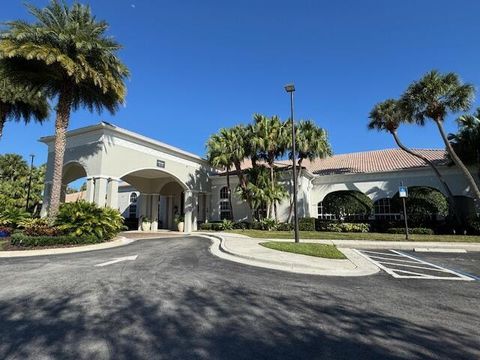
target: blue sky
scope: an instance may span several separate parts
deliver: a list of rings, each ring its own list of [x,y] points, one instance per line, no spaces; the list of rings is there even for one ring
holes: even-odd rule
[[[431,69],[457,72],[466,81],[480,86],[480,31],[478,25],[480,1],[414,0],[311,1],[257,0],[181,0],[83,0],[91,6],[97,18],[107,20],[111,26],[109,31],[124,47],[120,55],[133,74],[128,82],[127,106],[113,116],[107,113],[98,114],[81,111],[72,114],[70,129],[97,123],[102,119],[203,156],[206,139],[220,128],[250,121],[255,112],[287,118],[289,114],[289,99],[283,88],[286,83],[294,82],[296,86],[296,117],[312,119],[328,130],[334,153],[341,153],[395,147],[389,135],[366,131],[368,113],[374,104],[387,98],[399,96],[409,83]],[[42,126],[7,123],[0,145],[0,153],[12,152],[37,155],[36,164],[46,161],[46,147],[36,141],[40,136],[52,134],[54,130],[54,116]],[[401,128],[401,136],[409,146],[427,148],[443,147],[436,129],[431,125],[424,128],[412,126]],[[2,1],[1,21],[21,18],[30,19],[20,0]],[[446,123],[449,131],[456,130],[453,117]],[[47,0],[35,0],[33,4],[44,7]]]

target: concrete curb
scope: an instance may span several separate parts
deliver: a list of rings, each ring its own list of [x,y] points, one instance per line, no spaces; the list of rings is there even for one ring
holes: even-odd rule
[[[78,246],[74,247],[31,250],[7,251],[0,251],[0,258],[26,257],[41,256],[50,255],[65,254],[85,252],[99,250],[108,249],[123,246],[132,243],[138,239],[129,239],[125,237],[119,237],[116,239],[108,242],[97,244]]]
[[[302,265],[275,260],[261,258],[257,256],[241,254],[226,246],[226,240],[224,235],[205,233],[197,233],[197,235],[211,240],[212,244],[210,248],[211,253],[223,259],[243,264],[270,269],[302,274],[328,276],[365,276],[374,274],[380,271],[378,267],[363,258],[350,249],[339,248],[346,256],[348,260],[331,260],[334,261],[348,261],[355,267],[352,269],[347,269],[339,267],[322,268],[322,267],[308,264],[320,259],[304,255],[286,253],[282,252],[281,256],[291,256],[297,258],[303,258],[307,261]],[[267,240],[261,239],[262,242]],[[339,265],[344,263],[336,263]]]

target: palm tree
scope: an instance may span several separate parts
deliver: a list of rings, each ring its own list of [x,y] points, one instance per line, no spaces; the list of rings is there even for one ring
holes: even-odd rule
[[[308,160],[312,161],[317,158],[324,158],[332,155],[332,150],[328,140],[327,132],[323,129],[319,127],[312,120],[304,120],[299,122],[296,128],[296,137],[297,161],[296,165],[298,169],[297,174],[297,192],[299,186],[302,173],[302,165],[304,160]],[[293,212],[293,199],[291,199],[288,220],[286,221],[290,222]],[[288,147],[291,147],[291,137],[288,135]],[[289,127],[291,128],[291,122],[287,121]],[[291,133],[290,129],[287,133]],[[290,153],[290,158],[293,156]]]
[[[402,96],[401,101],[407,112],[409,120],[423,126],[428,118],[433,120],[437,126],[448,153],[452,160],[462,171],[470,186],[470,190],[476,199],[480,202],[480,191],[473,177],[456,153],[453,148],[444,129],[444,121],[448,114],[469,110],[473,101],[475,90],[471,84],[464,84],[455,73],[440,74],[438,71],[431,71],[418,81],[411,84]]]
[[[469,115],[463,115],[458,118],[457,121],[459,128],[458,133],[448,135],[449,140],[458,156],[460,157],[465,164],[480,166],[480,108],[478,108],[475,114]]]
[[[234,220],[232,201],[230,179],[230,171],[233,164],[231,152],[229,150],[229,146],[231,145],[231,141],[229,144],[229,139],[231,136],[229,129],[221,129],[219,134],[215,134],[211,136],[207,143],[207,158],[212,166],[218,168],[222,168],[226,170],[226,175],[228,194],[228,198],[231,217]]]
[[[0,62],[0,140],[3,134],[3,130],[6,122],[11,120],[18,121],[23,120],[27,125],[32,119],[40,123],[47,119],[49,112],[49,105],[45,95],[40,91],[28,85],[17,82],[8,75],[4,60]]]
[[[276,182],[275,175],[275,159],[284,155],[287,149],[288,138],[287,134],[287,123],[280,120],[278,116],[267,117],[259,114],[254,114],[254,123],[252,127],[253,132],[251,140],[252,146],[256,151],[258,157],[264,160],[268,164],[270,172],[270,183],[271,191],[273,194]],[[278,219],[278,216],[276,206],[276,201],[270,204],[268,211],[269,216],[271,216],[273,211],[275,212],[275,219]]]
[[[67,131],[71,112],[82,107],[100,112],[105,108],[113,114],[125,99],[126,89],[124,82],[129,73],[126,67],[117,56],[117,51],[122,47],[106,33],[108,26],[107,22],[97,20],[92,14],[89,6],[82,5],[76,2],[69,8],[66,3],[59,0],[52,0],[44,10],[27,4],[29,12],[37,19],[33,24],[20,21],[7,22],[7,29],[2,35],[0,43],[0,57],[23,68],[17,75],[24,73],[26,77],[33,74],[37,77],[34,79],[43,85],[48,95],[57,99],[56,111],[53,179],[49,215],[53,219],[57,214],[60,202],[63,164]]]
[[[399,148],[413,156],[420,159],[430,166],[439,180],[447,195],[447,197],[450,207],[450,212],[456,216],[455,207],[455,202],[453,194],[449,186],[443,176],[433,162],[423,155],[412,150],[402,143],[398,135],[398,128],[403,123],[409,122],[408,116],[405,112],[405,110],[400,102],[394,99],[388,99],[383,102],[376,104],[370,113],[369,117],[370,121],[367,127],[371,130],[383,131],[391,134]]]

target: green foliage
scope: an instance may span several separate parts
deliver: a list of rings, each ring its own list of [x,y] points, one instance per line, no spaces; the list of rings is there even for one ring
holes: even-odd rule
[[[222,222],[207,222],[209,223],[204,223],[200,225],[200,230],[209,231],[223,231]]]
[[[317,226],[317,230],[321,231],[336,232],[344,232],[349,233],[347,232],[360,233],[365,233],[370,231],[370,225],[366,223],[354,223],[332,222],[322,222]]]
[[[252,224],[248,222],[244,221],[240,221],[242,222],[236,222],[233,226],[234,229],[238,229],[242,230],[249,229],[252,227]]]
[[[368,215],[372,212],[373,206],[372,200],[364,194],[358,191],[352,191],[347,190],[343,191],[337,191],[330,193],[323,199],[324,213],[336,214],[335,215],[340,218],[343,216],[362,214],[360,215]]]
[[[480,109],[479,107],[474,115],[462,115],[457,119],[458,131],[456,134],[449,134],[448,138],[454,149],[457,154],[465,164],[472,165],[480,165]]]
[[[4,154],[0,156],[0,203],[2,206],[1,214],[5,209],[14,208],[20,208],[25,209],[26,203],[28,185],[30,173],[30,169],[26,161],[20,155],[14,154]],[[42,199],[42,192],[44,183],[45,171],[46,167],[43,164],[42,166],[33,168],[32,175],[32,180],[30,198],[30,212],[39,211],[39,205]]]
[[[220,230],[222,231],[233,230],[234,226],[234,222],[228,219],[224,219],[220,224]]]
[[[315,223],[316,219],[314,218],[301,218],[298,220],[299,230],[302,231],[315,231]]]
[[[85,201],[79,201],[71,203],[66,203],[61,205],[57,216],[56,223],[59,229],[72,236],[85,237],[95,236],[99,239],[106,240],[110,239],[117,235],[124,228],[123,223],[123,218],[117,210],[106,207],[102,209],[93,203],[89,203]]]
[[[480,235],[480,217],[475,217],[477,218],[472,218],[468,220],[467,225],[468,223],[468,231],[471,233],[475,234]]]
[[[412,234],[413,234],[434,235],[434,231],[432,229],[428,228],[409,228],[409,233]],[[387,230],[387,233],[394,234],[404,234],[405,232],[405,228],[391,228]]]
[[[32,236],[57,236],[62,235],[62,231],[57,227],[51,226],[47,218],[30,218],[26,219],[19,223],[19,228],[22,228],[25,235]]]
[[[175,224],[178,224],[185,221],[184,216],[185,215],[181,215],[177,214],[176,216],[175,214],[174,220]],[[146,217],[144,221],[149,222],[151,222],[151,220],[147,218]]]
[[[25,234],[21,233],[15,233],[11,235],[10,241],[13,246],[28,247],[54,246],[59,245],[76,245],[93,244],[102,242],[103,240],[95,236],[91,235],[74,236],[70,235],[56,236],[29,236]]]
[[[6,226],[14,228],[17,228],[20,223],[21,223],[31,215],[23,210],[24,209],[13,207],[6,207],[8,208],[2,210],[0,214],[0,226]]]
[[[437,190],[427,187],[409,187],[409,196],[406,200],[407,213],[409,225],[416,227],[428,226],[432,223],[432,219],[437,215],[444,216],[448,216],[448,202],[444,195]],[[395,209],[401,209],[401,198],[400,200],[397,193],[392,200],[392,204]]]
[[[292,231],[294,227],[292,223],[284,222],[278,224],[276,230],[279,231]]]

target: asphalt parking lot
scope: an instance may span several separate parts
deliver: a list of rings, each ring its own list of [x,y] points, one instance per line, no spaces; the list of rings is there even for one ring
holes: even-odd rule
[[[460,281],[395,278],[383,271],[373,276],[353,278],[309,276],[256,268],[215,258],[208,250],[209,241],[198,237],[138,241],[125,247],[93,252],[30,258],[0,259],[0,359],[315,359],[480,359],[480,281]],[[419,259],[479,276],[480,253],[454,254],[415,254]]]

